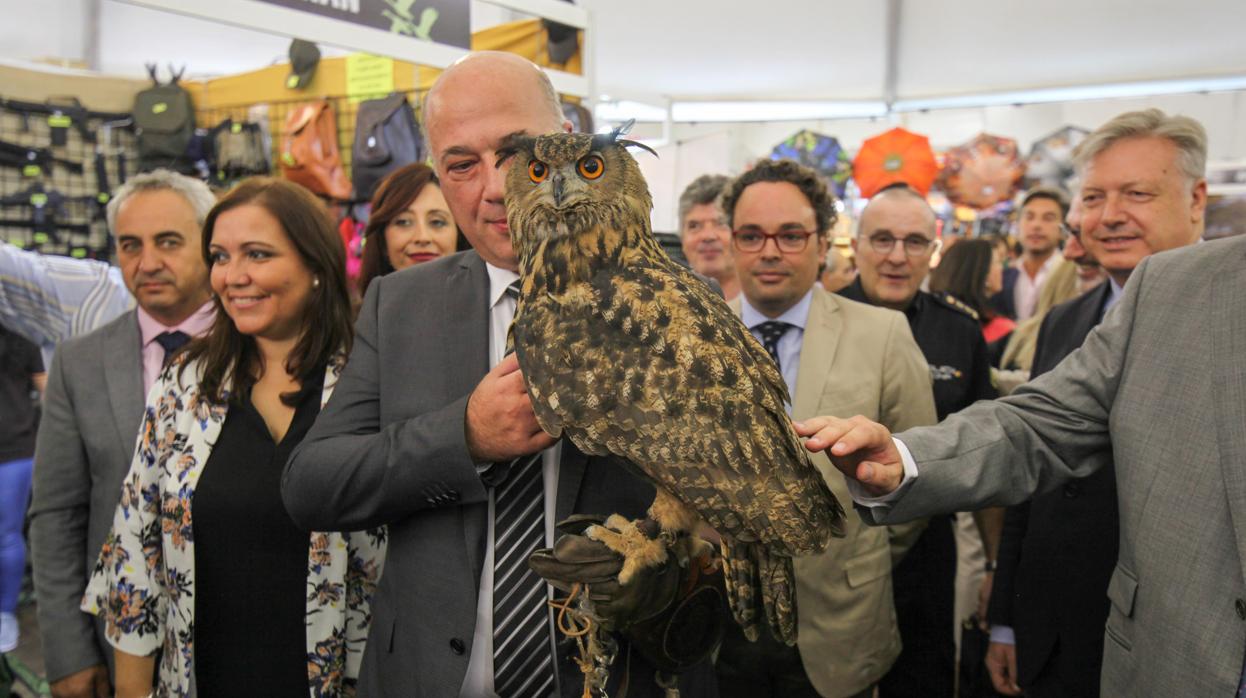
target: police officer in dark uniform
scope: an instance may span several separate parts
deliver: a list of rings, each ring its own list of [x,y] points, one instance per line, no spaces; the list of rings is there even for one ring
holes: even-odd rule
[[[906,315],[913,335],[930,366],[937,412],[940,420],[978,400],[995,398],[997,393],[991,382],[989,353],[974,311],[951,298],[940,298],[919,289],[928,272],[935,247],[935,215],[922,196],[905,185],[884,190],[872,198],[860,218],[857,237],[853,241],[859,276],[839,293],[852,300],[897,309]],[[895,605],[904,650],[879,685],[881,697],[952,696],[955,656],[953,636],[956,557],[953,516],[935,518],[893,573]],[[990,532],[997,541],[998,530]]]

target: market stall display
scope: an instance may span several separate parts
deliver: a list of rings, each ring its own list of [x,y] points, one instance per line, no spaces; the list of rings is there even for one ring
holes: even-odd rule
[[[924,195],[928,193],[938,173],[938,167],[927,137],[897,127],[865,141],[852,162],[853,175],[863,198],[869,198],[886,186],[899,182],[906,183]]]
[[[769,156],[771,160],[789,159],[812,168],[824,176],[838,197],[844,197],[848,181],[852,174],[852,163],[840,141],[836,138],[806,130],[801,130],[774,147]]]
[[[945,192],[953,203],[981,210],[1011,198],[1018,190],[1025,172],[1025,166],[1019,156],[1016,140],[983,133],[959,146],[949,149],[945,155],[945,162],[937,181],[939,188]]]

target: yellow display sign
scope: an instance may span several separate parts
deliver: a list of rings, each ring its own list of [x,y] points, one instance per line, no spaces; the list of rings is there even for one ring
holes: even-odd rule
[[[390,58],[363,53],[356,53],[346,56],[346,93],[352,103],[366,99],[379,97],[387,95],[394,90],[394,61]]]

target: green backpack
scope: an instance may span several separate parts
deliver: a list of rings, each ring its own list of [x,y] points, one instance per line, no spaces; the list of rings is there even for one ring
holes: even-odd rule
[[[185,173],[196,171],[191,156],[188,151],[195,129],[195,116],[190,94],[177,83],[185,70],[174,73],[170,66],[171,81],[162,84],[157,77],[156,65],[150,63],[147,67],[154,85],[138,93],[135,98],[133,116],[136,129],[140,173],[163,167]]]

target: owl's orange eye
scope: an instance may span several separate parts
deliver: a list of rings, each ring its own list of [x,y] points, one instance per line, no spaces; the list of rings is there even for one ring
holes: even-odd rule
[[[548,167],[543,163],[537,160],[533,160],[529,163],[528,170],[530,178],[533,183],[539,183],[544,181],[548,175]]]
[[[604,173],[604,163],[602,159],[599,155],[588,155],[580,160],[577,165],[577,170],[580,175],[586,179],[591,180],[599,178]]]

